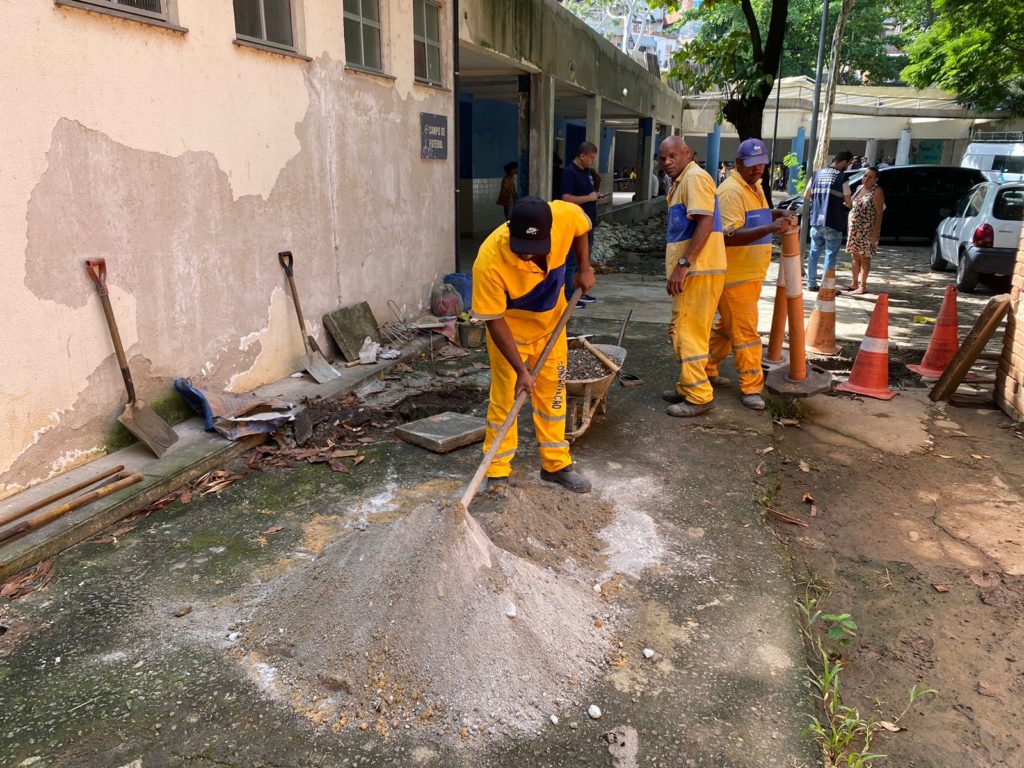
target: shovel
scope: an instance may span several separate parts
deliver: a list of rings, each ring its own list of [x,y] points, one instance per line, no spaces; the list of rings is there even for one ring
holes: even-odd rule
[[[293,274],[293,256],[290,250],[278,253],[278,259],[287,277],[302,336],[305,353],[304,362],[305,369],[318,383],[323,384],[341,377],[341,373],[329,363],[321,351],[313,337],[307,333]]]
[[[509,413],[495,436],[493,442],[460,500],[457,507],[463,511],[467,511],[479,488],[506,435],[515,421],[529,394],[524,391],[517,396]],[[535,377],[545,364],[555,344],[568,322],[582,294],[582,290],[577,288],[570,299],[558,323],[552,332],[541,354],[531,372],[531,376]]]
[[[85,260],[85,270],[97,287],[106,320],[122,375],[129,400],[118,420],[129,432],[146,445],[160,458],[178,439],[177,434],[158,414],[142,401],[137,399],[131,375],[109,298],[109,294],[106,283],[106,267],[105,258]]]

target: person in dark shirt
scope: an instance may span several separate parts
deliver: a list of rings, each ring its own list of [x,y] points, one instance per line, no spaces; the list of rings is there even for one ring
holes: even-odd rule
[[[600,193],[595,189],[593,170],[597,160],[597,146],[589,141],[584,141],[580,145],[574,160],[565,167],[561,174],[561,200],[579,205],[590,220],[592,227],[588,234],[589,244],[592,252],[593,246],[594,228],[597,222],[597,202],[600,198]],[[577,259],[569,258],[566,263],[565,287],[567,298],[572,294]],[[596,300],[587,293],[580,300],[577,310]]]

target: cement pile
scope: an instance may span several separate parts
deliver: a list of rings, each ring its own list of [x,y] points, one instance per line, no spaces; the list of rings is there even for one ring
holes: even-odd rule
[[[338,731],[347,727],[374,730],[386,737],[396,728],[425,727],[462,736],[536,730],[553,714],[585,705],[573,698],[603,671],[608,632],[594,626],[603,605],[588,585],[548,571],[494,546],[473,519],[427,500],[392,524],[368,527],[356,540],[341,541],[279,580],[254,604],[250,619],[242,624],[239,648],[251,672],[266,688],[316,724]]]

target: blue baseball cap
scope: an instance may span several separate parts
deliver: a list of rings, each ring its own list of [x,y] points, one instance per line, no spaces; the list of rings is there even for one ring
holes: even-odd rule
[[[748,139],[740,143],[737,152],[737,160],[747,167],[759,165],[767,165],[769,162],[769,156],[766,148],[763,142],[759,139]]]

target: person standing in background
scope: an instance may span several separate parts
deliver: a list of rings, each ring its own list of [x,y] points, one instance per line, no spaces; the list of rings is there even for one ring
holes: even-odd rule
[[[510,220],[512,208],[518,198],[518,192],[517,175],[518,165],[516,161],[511,161],[504,166],[504,176],[501,183],[497,204],[503,207],[504,216],[506,221]]]
[[[844,172],[852,162],[853,154],[845,150],[837,153],[829,167],[816,171],[807,185],[804,197],[805,209],[810,211],[809,223],[811,244],[807,258],[807,291],[818,291],[818,260],[824,250],[823,274],[836,267],[840,247],[847,229],[847,213],[851,203],[850,185],[844,179]]]
[[[878,184],[878,168],[870,167],[865,173],[861,186],[853,197],[849,220],[849,229],[847,246],[852,262],[852,282],[842,291],[856,295],[863,295],[866,291],[866,283],[871,265],[871,261],[877,254],[884,204],[884,192]]]
[[[600,194],[595,187],[593,169],[597,161],[597,146],[589,141],[584,141],[580,145],[573,161],[566,166],[561,175],[560,192],[560,200],[579,205],[591,222],[592,227],[588,234],[588,242],[591,252],[593,247],[594,228],[597,222],[597,202],[600,198]],[[565,291],[568,299],[573,292],[575,273],[577,260],[571,252],[566,262]],[[596,300],[588,294],[584,294],[575,308],[579,309]]]

